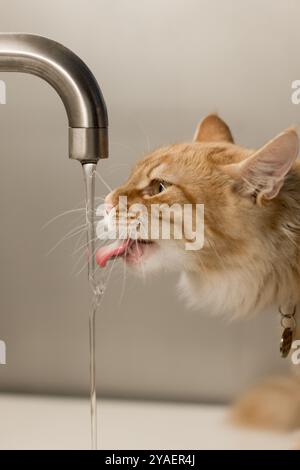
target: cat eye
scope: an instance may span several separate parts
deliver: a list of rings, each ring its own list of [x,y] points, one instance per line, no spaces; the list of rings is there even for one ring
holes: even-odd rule
[[[167,189],[164,183],[163,182],[159,182],[158,190],[158,194],[159,193],[166,190]]]
[[[147,195],[152,196],[159,194],[166,190],[170,185],[171,187],[171,183],[169,183],[163,180],[153,180],[148,187],[146,193]]]

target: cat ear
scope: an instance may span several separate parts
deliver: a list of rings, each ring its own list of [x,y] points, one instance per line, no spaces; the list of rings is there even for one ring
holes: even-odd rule
[[[230,130],[226,123],[220,118],[216,114],[212,114],[203,119],[198,126],[194,135],[194,141],[201,142],[227,142],[234,143],[233,138]]]
[[[236,188],[242,195],[249,196],[255,196],[258,200],[262,197],[269,199],[276,197],[284,182],[284,178],[290,170],[297,157],[299,148],[299,139],[295,129],[288,129],[277,136],[252,155],[241,162],[227,165],[223,167],[226,173],[233,177],[237,182]]]

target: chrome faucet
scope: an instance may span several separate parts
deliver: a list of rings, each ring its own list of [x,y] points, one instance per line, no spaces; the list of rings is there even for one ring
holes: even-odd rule
[[[82,164],[87,163],[96,163],[99,159],[108,157],[108,122],[106,106],[99,86],[95,78],[87,66],[77,55],[57,42],[41,36],[21,33],[0,33],[0,72],[20,72],[32,74],[38,76],[46,81],[56,90],[64,104],[69,122],[69,154],[70,158],[79,160]]]

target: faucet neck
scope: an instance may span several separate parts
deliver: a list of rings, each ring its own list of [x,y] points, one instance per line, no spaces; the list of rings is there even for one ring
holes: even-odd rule
[[[69,123],[69,156],[80,161],[97,162],[99,158],[106,158],[108,154],[108,120],[105,102],[98,84],[92,73],[83,61],[73,52],[57,42],[41,36],[19,33],[0,33],[0,71],[29,73],[38,76],[48,82],[58,93],[65,107]]]

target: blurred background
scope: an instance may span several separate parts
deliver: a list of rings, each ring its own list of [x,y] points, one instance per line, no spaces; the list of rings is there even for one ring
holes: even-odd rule
[[[300,78],[298,58],[300,3],[296,0],[82,0],[25,0],[0,0],[1,32],[21,31],[48,36],[73,50],[88,64],[99,82],[107,104],[110,123],[110,159],[100,162],[98,170],[109,186],[113,187],[124,181],[133,163],[152,149],[164,144],[191,140],[197,123],[208,113],[217,112],[229,123],[237,144],[256,148],[283,129],[298,122],[299,110],[291,101],[292,81]],[[28,75],[0,73],[0,79],[7,83],[7,104],[0,106],[0,206],[1,220],[0,243],[0,337],[7,345],[7,366],[0,366],[0,391],[89,396],[88,341],[89,290],[81,252],[74,254],[76,237],[61,243],[48,255],[49,250],[66,234],[85,220],[78,212],[65,215],[43,229],[45,223],[58,214],[84,206],[82,173],[79,163],[68,160],[67,119],[61,102],[56,93],[41,79]],[[278,312],[268,312],[260,317],[234,323],[205,311],[189,311],[176,295],[176,276],[162,275],[143,282],[128,274],[124,283],[122,263],[118,263],[111,276],[105,297],[97,316],[97,387],[100,396],[111,397],[213,403],[225,403],[263,376],[276,372],[286,366],[279,356]],[[108,189],[99,182],[96,195],[104,196]]]

